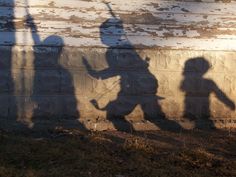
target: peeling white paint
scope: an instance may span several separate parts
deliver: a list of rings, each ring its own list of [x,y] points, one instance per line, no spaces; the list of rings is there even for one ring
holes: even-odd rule
[[[139,36],[129,36],[128,38],[130,43],[138,48],[151,48],[149,47],[156,48],[154,47],[161,48],[181,49],[204,50],[231,50],[236,51],[236,40],[222,39],[205,39],[183,38],[172,37],[166,38],[157,37]],[[72,37],[67,37],[61,36],[64,42],[64,45],[68,46],[77,47],[95,47],[93,46],[102,47],[109,47],[101,42],[100,38]],[[15,45],[34,45],[34,42],[31,37],[31,33],[26,33],[18,32],[14,35],[16,36],[16,41]],[[62,45],[60,40],[56,37],[55,40],[51,39],[51,41],[43,42],[46,38],[50,36],[51,34],[42,33],[42,34],[39,33],[42,42],[35,43],[35,45],[47,45],[54,46]],[[126,40],[122,41],[119,41],[119,38],[115,36],[111,36],[106,38],[106,43],[113,47],[117,46],[121,46],[125,47],[126,44],[130,44]],[[14,43],[13,39],[10,41],[12,37],[13,33],[5,32],[7,33],[0,33],[0,39],[1,37],[0,45],[10,45]]]
[[[175,49],[212,50],[236,50],[235,42],[236,38],[236,19],[234,15],[236,15],[236,3],[223,3],[215,2],[210,0],[202,2],[191,2],[191,0],[187,2],[160,0],[132,0],[128,1],[118,0],[110,0],[110,5],[116,15],[120,17],[123,23],[124,30],[114,25],[107,30],[103,30],[103,35],[106,35],[106,43],[113,47],[125,47],[125,45],[130,43],[138,48],[149,48],[153,47]],[[29,0],[27,7],[22,0],[16,0],[14,9],[12,4],[5,0],[0,0],[0,17],[8,19],[13,16],[12,11],[14,10],[14,21],[16,25],[15,33],[9,31],[9,27],[3,28],[7,20],[1,20],[0,25],[3,26],[0,30],[0,36],[1,38],[0,45],[34,45],[31,32],[24,25],[24,19],[27,14],[26,7],[33,18],[38,30],[38,35],[43,40],[49,36],[56,35],[61,37],[64,41],[64,45],[68,46],[83,47],[109,47],[101,42],[100,37],[100,26],[103,22],[112,17],[104,1],[100,0],[85,1],[71,0],[64,1],[64,0],[51,1],[39,0]],[[55,39],[49,43],[41,42],[37,42],[36,45],[62,45]],[[120,35],[126,35],[129,40],[120,40]],[[13,36],[16,35],[16,42]]]

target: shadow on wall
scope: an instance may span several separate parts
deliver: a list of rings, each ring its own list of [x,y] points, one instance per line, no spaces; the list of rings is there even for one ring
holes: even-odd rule
[[[31,98],[35,105],[36,105],[33,111],[33,119],[47,117],[50,123],[50,127],[63,126],[63,121],[60,119],[65,119],[70,122],[71,118],[73,122],[77,122],[78,126],[84,129],[84,126],[76,119],[79,119],[80,115],[79,111],[77,109],[77,100],[75,95],[75,91],[74,84],[72,76],[69,71],[60,64],[59,61],[64,44],[63,38],[55,35],[48,36],[45,40],[41,41],[40,37],[37,33],[37,27],[34,22],[34,20],[29,14],[27,20],[27,25],[31,30],[33,40],[35,45],[33,46],[34,52],[34,68],[33,89],[32,93]],[[34,127],[35,128],[40,125],[35,124]],[[50,44],[53,45],[55,46],[51,48]],[[37,46],[38,43],[41,46]],[[57,47],[54,45],[57,44]]]
[[[181,90],[185,92],[185,97],[184,104],[185,106],[184,117],[195,123],[195,128],[204,129],[215,128],[214,122],[210,119],[211,115],[210,108],[210,93],[214,93],[217,98],[228,107],[233,110],[235,110],[235,105],[231,99],[227,97],[225,93],[221,91],[214,81],[210,80],[211,79],[204,78],[204,74],[206,74],[210,66],[208,62],[205,58],[200,57],[196,58],[193,58],[186,61],[183,73],[184,79],[181,85]]]
[[[3,117],[8,116],[6,117],[16,118],[18,114],[17,113],[18,110],[17,107],[15,92],[14,76],[12,72],[12,61],[13,55],[12,53],[14,45],[15,47],[16,38],[14,33],[13,34],[11,37],[11,38],[12,43],[9,50],[7,51],[6,58],[0,58],[4,63],[4,61],[7,63],[3,64],[0,65],[4,67],[0,69],[6,69],[8,78],[7,76],[6,78],[2,71],[1,74],[3,74],[4,75],[0,77],[1,79],[1,88],[8,90],[8,95],[7,102],[5,99],[3,102],[2,98],[1,98],[3,105],[1,105],[1,108],[5,108],[3,109],[8,111],[7,112],[6,114],[1,117]],[[11,7],[7,10],[9,11],[9,16],[6,21],[6,28],[14,32],[16,30],[15,29],[14,19],[15,19],[14,13],[14,9],[15,8]],[[11,5],[14,5],[15,0],[10,0],[7,2]],[[6,52],[1,53],[2,56],[6,56],[3,54]]]
[[[141,106],[145,119],[150,121],[162,129],[172,130],[177,130],[181,128],[176,122],[166,119],[165,115],[159,103],[162,98],[157,96],[158,84],[158,79],[148,70],[150,58],[143,59],[139,56],[125,34],[123,22],[116,17],[110,8],[110,12],[113,17],[102,23],[100,27],[100,35],[102,43],[109,47],[106,52],[106,59],[108,67],[99,71],[93,69],[84,56],[83,62],[88,71],[89,75],[97,79],[105,79],[117,76],[120,76],[120,90],[115,100],[109,102],[106,106],[101,108],[96,100],[90,100],[94,107],[107,113],[106,117],[113,123],[116,129],[121,130],[126,130],[133,129],[132,124],[124,118],[131,113],[137,105]],[[33,112],[33,122],[36,122],[37,117],[45,117],[50,118],[57,117],[51,123],[50,127],[63,126],[60,118],[66,118],[71,117],[75,120],[79,118],[80,114],[77,108],[77,98],[76,100],[73,78],[69,71],[60,64],[59,59],[63,48],[64,42],[61,37],[54,35],[48,37],[44,40],[41,40],[37,32],[37,28],[32,17],[28,15],[26,21],[27,26],[31,29],[31,32],[34,43],[34,69],[33,88],[31,98],[35,105]],[[214,127],[214,124],[210,118],[210,94],[213,92],[220,101],[233,110],[235,109],[235,104],[218,87],[212,80],[204,78],[204,74],[209,70],[209,62],[204,58],[200,57],[190,59],[185,63],[185,67],[183,73],[184,79],[181,85],[181,89],[185,94],[184,106],[185,105],[184,117],[195,122],[196,128],[200,129],[205,128]],[[19,104],[18,98],[15,96],[14,83],[12,73],[12,53],[10,52],[5,59],[10,62],[6,66],[1,64],[8,72],[8,79],[4,76],[0,78],[3,79],[4,87],[9,93],[7,108],[3,106],[6,111],[8,109],[7,116],[16,117],[20,112],[17,106],[25,107]],[[12,9],[7,25],[14,31],[14,15],[13,8],[9,8]],[[112,48],[116,41],[119,41],[121,46],[130,50],[117,49]],[[10,51],[15,44],[15,33],[10,47]],[[120,29],[118,35],[112,35],[116,28]],[[58,47],[51,47],[50,44],[58,44]],[[21,85],[25,85],[25,78],[23,78]],[[22,95],[26,94],[27,91],[22,90]],[[79,127],[85,127],[77,121]],[[14,4],[14,0],[10,0],[10,4]],[[35,124],[36,128],[39,125]]]
[[[108,67],[102,70],[98,71],[94,70],[88,62],[86,58],[83,58],[83,62],[88,71],[89,75],[97,79],[107,79],[116,76],[120,76],[120,90],[117,96],[117,99],[109,102],[104,108],[100,108],[96,100],[91,100],[91,103],[99,110],[106,111],[106,115],[107,119],[111,121],[117,130],[121,130],[124,131],[128,130],[133,129],[132,124],[128,121],[125,120],[125,116],[129,114],[134,110],[137,105],[141,106],[145,119],[146,119],[152,122],[162,129],[170,128],[177,129],[181,127],[178,124],[165,118],[165,115],[162,110],[159,104],[159,100],[164,98],[157,97],[158,82],[154,75],[148,70],[149,64],[149,59],[147,58],[144,60],[137,54],[134,48],[127,38],[124,30],[123,23],[120,19],[116,18],[111,9],[110,10],[113,17],[107,20],[101,24],[100,29],[100,35],[102,43],[108,46],[106,54],[106,59]],[[130,50],[114,49],[112,45],[116,41],[120,41],[122,46]],[[119,35],[112,35],[114,31],[114,28],[119,28]]]

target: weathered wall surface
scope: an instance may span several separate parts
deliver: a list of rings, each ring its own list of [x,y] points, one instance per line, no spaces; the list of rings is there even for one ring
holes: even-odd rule
[[[52,0],[48,1],[40,0],[16,1],[0,0],[0,69],[0,115],[5,123],[1,125],[10,124],[10,119],[26,124],[30,127],[36,126],[36,122],[53,120],[58,125],[70,120],[73,124],[81,123],[86,127],[92,129],[122,128],[132,126],[137,129],[153,129],[173,127],[193,128],[218,127],[236,127],[236,114],[235,110],[236,96],[236,2],[232,1],[221,1],[205,0],[201,2],[192,0],[184,1],[156,0],[109,0],[112,12],[102,0]]]

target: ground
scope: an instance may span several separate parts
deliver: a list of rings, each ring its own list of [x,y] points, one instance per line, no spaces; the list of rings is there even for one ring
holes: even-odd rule
[[[236,133],[229,131],[190,131],[170,132],[166,131],[144,132],[134,132],[130,133],[120,132],[85,132],[77,130],[65,129],[59,127],[54,130],[49,130],[41,133],[32,131],[20,132],[12,132],[0,131],[0,176],[7,177],[39,177],[43,176],[48,177],[147,177],[187,177],[191,176],[196,177],[211,177],[236,176]]]

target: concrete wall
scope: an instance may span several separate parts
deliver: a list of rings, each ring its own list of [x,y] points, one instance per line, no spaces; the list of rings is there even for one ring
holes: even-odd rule
[[[49,1],[39,0],[29,0],[25,2],[20,0],[0,0],[0,58],[0,106],[1,126],[15,126],[14,121],[32,128],[45,122],[49,125],[55,126],[64,125],[82,126],[86,128],[99,130],[116,128],[121,130],[133,127],[138,130],[178,128],[182,127],[187,129],[217,127],[217,128],[236,127],[236,114],[235,110],[236,94],[236,17],[236,2],[205,0],[201,2],[192,0],[184,1],[156,0],[110,0],[109,7],[101,0],[53,0]]]

